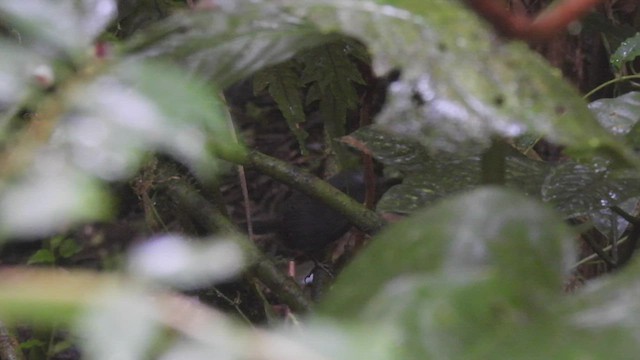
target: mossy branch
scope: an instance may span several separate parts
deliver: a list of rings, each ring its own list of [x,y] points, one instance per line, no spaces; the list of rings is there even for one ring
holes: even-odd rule
[[[386,223],[384,219],[373,211],[368,209],[358,202],[321,179],[308,172],[283,161],[256,151],[247,151],[242,153],[236,152],[232,154],[223,152],[216,153],[220,158],[241,165],[252,167],[263,173],[300,191],[311,197],[321,201],[331,208],[342,214],[355,226],[367,234],[373,235],[382,229]]]
[[[167,188],[170,197],[180,204],[181,208],[194,218],[202,227],[211,232],[219,230],[230,234],[229,238],[235,241],[243,250],[250,264],[249,272],[273,291],[279,299],[296,312],[308,312],[311,308],[311,302],[294,280],[279,270],[273,262],[268,259],[244,236],[237,236],[234,226],[227,221],[213,205],[198,193],[198,191],[183,182],[173,184]]]

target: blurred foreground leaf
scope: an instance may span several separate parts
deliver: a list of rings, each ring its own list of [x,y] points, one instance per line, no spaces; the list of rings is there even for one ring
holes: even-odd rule
[[[452,197],[391,226],[375,237],[370,245],[339,278],[331,295],[323,305],[323,309],[332,314],[348,316],[356,316],[369,299],[382,292],[396,280],[400,281],[405,276],[428,274],[459,277],[490,276],[501,283],[513,302],[523,307],[540,306],[551,296],[558,293],[570,262],[574,260],[570,231],[557,214],[535,200],[508,190],[481,187],[473,191]]]
[[[223,4],[214,11],[189,15],[181,14],[133,39],[128,49],[144,56],[169,56],[180,61],[196,72],[224,88],[264,67],[291,58],[296,52],[331,41],[334,32],[352,36],[365,43],[372,55],[374,68],[379,75],[397,68],[401,70],[401,79],[391,85],[386,108],[377,121],[389,130],[415,139],[428,148],[453,152],[476,150],[487,145],[493,137],[514,137],[529,133],[544,136],[554,142],[565,145],[577,155],[590,157],[597,153],[628,163],[636,163],[636,159],[597,123],[576,90],[563,80],[558,72],[524,44],[501,42],[485,24],[457,1],[441,0],[431,1],[428,7],[409,1],[394,2],[398,7],[385,6],[366,1],[297,1],[283,0],[275,2],[257,2],[241,1]]]
[[[0,237],[14,236],[31,238],[45,236],[53,231],[60,231],[77,222],[104,219],[111,214],[111,201],[105,189],[93,178],[72,167],[65,161],[63,153],[52,151],[39,159],[33,167],[26,172],[18,182],[8,184],[4,189],[0,190]]]
[[[210,143],[227,151],[238,151],[242,148],[232,141],[220,103],[208,87],[195,79],[186,78],[182,72],[172,67],[156,64],[127,62],[116,67],[87,86],[79,89],[71,94],[71,108],[54,136],[54,144],[67,149],[76,165],[94,175],[109,180],[121,179],[129,176],[137,169],[143,156],[150,151],[166,152],[185,162],[197,174],[210,176],[216,168],[216,162],[209,147]]]
[[[457,152],[486,146],[492,137],[516,137],[530,132],[567,146],[577,154],[590,156],[601,151],[627,162],[636,162],[632,155],[600,127],[588,110],[584,101],[575,90],[561,78],[560,74],[524,44],[500,42],[485,24],[457,1],[437,0],[426,6],[410,1],[397,1],[393,4],[401,8],[377,5],[366,1],[340,2],[336,1],[282,2],[289,11],[319,27],[325,33],[336,31],[356,37],[367,45],[372,54],[375,69],[383,75],[395,68],[401,69],[401,79],[391,85],[387,106],[377,121],[390,131],[416,139],[427,148]]]
[[[23,33],[24,42],[42,52],[55,51],[66,51],[68,56],[81,54],[106,27],[116,14],[116,5],[114,0],[88,0],[66,1],[31,0],[22,0],[20,1],[0,1],[0,16]]]

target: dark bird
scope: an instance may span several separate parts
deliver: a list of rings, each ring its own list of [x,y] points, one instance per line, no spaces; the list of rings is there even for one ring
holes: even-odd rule
[[[280,233],[284,244],[290,249],[305,252],[313,252],[321,250],[347,232],[350,226],[349,221],[341,214],[319,201],[300,192],[296,191],[283,203],[281,211]],[[339,190],[360,202],[364,202],[365,192],[364,176],[362,171],[345,171],[326,180]]]

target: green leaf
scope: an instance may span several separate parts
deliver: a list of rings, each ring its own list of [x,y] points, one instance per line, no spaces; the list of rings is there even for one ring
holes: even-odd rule
[[[592,339],[599,338],[600,346],[614,352],[606,358],[612,357],[618,359],[624,359],[631,353],[638,351],[638,342],[635,340],[640,333],[639,319],[640,309],[637,299],[637,295],[640,290],[640,262],[634,261],[614,276],[601,277],[584,288],[574,296],[567,298],[564,306],[566,314],[565,318],[579,331],[590,333]],[[616,342],[620,345],[612,347],[604,344],[609,341]]]
[[[55,256],[51,250],[47,249],[41,249],[37,251],[37,252],[30,256],[27,262],[27,265],[42,264],[47,265],[51,265],[55,264]]]
[[[75,255],[80,252],[82,248],[75,240],[68,238],[63,238],[57,250],[59,254],[62,258],[67,259]]]
[[[373,239],[371,243],[341,275],[321,308],[324,313],[335,316],[356,317],[368,308],[374,298],[392,293],[393,286],[400,286],[412,277],[430,274],[456,283],[483,284],[486,276],[490,286],[499,289],[509,304],[520,311],[533,312],[545,307],[550,299],[560,294],[563,278],[574,255],[571,231],[557,214],[538,202],[514,192],[493,188],[480,188],[471,192],[449,198],[426,210],[416,213],[404,221],[390,226]]]
[[[146,57],[165,56],[178,61],[203,79],[215,81],[216,85],[223,89],[266,67],[287,60],[300,50],[313,47],[336,38],[332,35],[319,34],[313,26],[294,19],[290,15],[278,10],[273,4],[267,2],[255,3],[240,1],[219,6],[216,10],[177,14],[158,24],[137,33],[125,46],[125,51]]]
[[[221,7],[219,11],[188,16],[180,15],[142,35],[128,47],[147,56],[167,55],[179,60],[206,78],[213,79],[223,88],[265,66],[290,58],[295,52],[329,42],[336,31],[354,37],[365,43],[372,54],[375,69],[378,75],[400,67],[402,78],[391,87],[387,106],[377,121],[390,130],[414,138],[430,149],[443,149],[455,152],[487,146],[493,137],[514,137],[529,133],[547,137],[551,141],[565,145],[576,155],[590,157],[597,153],[628,163],[637,164],[638,160],[630,151],[599,126],[576,90],[563,80],[558,72],[524,44],[499,41],[489,27],[458,2],[446,0],[435,0],[426,5],[410,1],[396,2],[410,11],[363,1],[344,2],[334,1],[299,1],[283,0],[276,3],[244,1]],[[328,99],[326,108],[343,109],[335,100]],[[315,97],[321,94],[322,89],[311,87]]]
[[[549,172],[541,189],[542,200],[553,204],[561,211],[568,216],[581,215],[588,211],[617,205],[630,198],[640,195],[640,178],[635,171],[619,171],[611,170],[608,163],[601,161],[595,161],[591,163],[584,163],[568,162],[557,165]]]
[[[23,0],[19,1],[0,1],[0,17],[5,18],[7,22],[23,33],[27,43],[33,42],[42,50],[51,50],[52,46],[55,50],[63,50],[75,55],[81,54],[107,26],[116,14],[116,5],[114,0],[88,0],[66,1],[30,0]]]
[[[47,147],[36,163],[22,176],[18,182],[5,184],[0,193],[0,236],[31,237],[45,236],[54,231],[60,231],[73,224],[84,221],[106,220],[111,211],[111,201],[105,189],[93,178],[73,167],[66,161],[67,154]]]
[[[602,126],[614,135],[625,135],[637,124],[640,119],[640,92],[630,92],[615,98],[596,100],[589,104],[589,108],[595,115]],[[640,141],[632,139],[631,145]]]
[[[404,176],[403,182],[389,189],[383,196],[377,206],[377,210],[383,212],[410,213],[449,195],[477,187],[481,182],[481,161],[479,155],[457,155],[446,153],[429,153],[417,142],[383,132],[374,127],[361,128],[351,135],[369,148],[375,159],[391,168],[399,170]],[[598,158],[590,163],[580,163],[571,161],[554,165],[530,159],[510,147],[506,155],[506,186],[513,188],[552,204],[568,217],[585,214],[595,210],[619,204],[627,199],[640,195],[640,177],[633,171],[619,171],[611,168],[611,164]]]
[[[401,68],[402,78],[391,87],[387,106],[377,121],[391,131],[416,139],[431,149],[443,149],[456,152],[466,149],[487,146],[493,137],[513,137],[529,133],[545,136],[554,142],[566,145],[577,154],[590,156],[601,152],[633,164],[638,162],[630,153],[598,125],[576,90],[563,80],[558,72],[524,44],[497,41],[495,34],[471,12],[456,1],[435,0],[425,4],[413,1],[399,1],[395,3],[413,12],[362,1],[347,2],[325,1],[306,2],[282,1],[290,12],[315,24],[325,33],[338,31],[358,38],[366,44],[373,56],[374,66],[378,73],[385,73],[394,68]]]
[[[373,239],[368,248],[343,272],[320,310],[324,314],[341,320],[356,319],[361,323],[372,323],[389,331],[397,345],[395,359],[479,359],[548,358],[579,359],[587,357],[623,359],[637,351],[637,342],[629,340],[637,336],[638,325],[635,301],[637,274],[626,278],[635,282],[624,286],[609,286],[596,292],[615,301],[603,301],[595,308],[591,307],[589,295],[581,296],[579,302],[565,296],[561,289],[570,264],[574,259],[572,232],[553,211],[523,196],[495,188],[484,188],[444,201],[389,228]],[[611,349],[612,342],[621,348]]]
[[[49,63],[36,53],[14,45],[10,43],[0,40],[0,50],[3,54],[0,58],[0,77],[3,79],[0,82],[0,135],[4,132],[9,120],[32,90],[34,83],[36,72],[40,69],[48,69]]]
[[[307,154],[305,140],[309,134],[299,125],[305,122],[305,116],[301,90],[302,86],[299,76],[296,72],[292,63],[286,63],[258,72],[254,78],[254,87],[256,91],[267,89],[277,104],[299,144],[302,154]]]
[[[595,353],[608,358],[609,347],[605,341],[599,340],[604,334],[577,329],[562,317],[559,308],[560,297],[536,309],[523,310],[510,297],[509,286],[492,277],[490,273],[481,273],[460,279],[453,276],[417,276],[407,275],[389,286],[372,303],[361,317],[366,321],[375,318],[380,327],[386,328],[394,337],[397,347],[394,359],[576,359],[593,357]],[[627,341],[626,349],[633,348]],[[625,342],[613,339],[616,344]],[[617,355],[623,352],[614,350]]]
[[[165,235],[156,237],[134,248],[129,257],[129,269],[132,274],[145,279],[175,287],[191,290],[229,279],[237,274],[244,264],[244,258],[242,252],[233,241],[214,241],[198,244],[184,237],[176,235]]]
[[[160,329],[157,322],[161,308],[157,303],[152,301],[148,294],[132,286],[128,288],[122,286],[110,291],[102,288],[103,294],[99,302],[95,301],[90,308],[85,309],[85,315],[77,320],[76,331],[80,334],[84,334],[81,338],[81,346],[83,354],[90,358],[98,360],[108,360],[112,355],[113,349],[118,349],[118,356],[127,359],[137,359],[144,358]]]
[[[595,113],[600,123],[612,133],[616,135],[624,135],[627,144],[637,150],[640,146],[640,127],[639,123],[640,117],[640,92],[630,92],[615,98],[597,100],[589,104],[590,109]]]
[[[30,349],[44,347],[46,344],[42,341],[38,339],[30,339],[20,343],[20,349],[24,350],[28,350]]]
[[[301,56],[304,66],[302,77],[304,83],[310,84],[312,96],[307,99],[307,103],[317,100],[320,102],[320,113],[325,122],[331,137],[338,137],[344,135],[347,111],[356,108],[358,101],[358,96],[355,88],[356,84],[366,84],[353,60],[350,56],[350,52],[355,52],[358,47],[344,42],[335,42],[322,46],[316,47],[306,52]]]
[[[633,61],[636,57],[640,56],[640,33],[636,33],[635,36],[629,38],[623,41],[611,57],[610,61],[613,66],[619,71],[626,63]]]
[[[66,150],[76,166],[91,174],[108,180],[119,179],[129,176],[136,170],[145,154],[152,151],[158,151],[168,153],[189,166],[199,176],[210,176],[217,168],[217,163],[208,147],[213,146],[223,152],[240,152],[243,148],[233,140],[220,103],[206,85],[195,79],[190,79],[181,71],[173,67],[157,64],[125,62],[115,67],[109,72],[86,86],[71,93],[69,97],[71,108],[57,130],[57,135],[53,142],[56,147]]]

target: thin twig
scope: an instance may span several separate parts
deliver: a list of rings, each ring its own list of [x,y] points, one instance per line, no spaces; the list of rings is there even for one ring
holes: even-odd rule
[[[609,208],[615,213],[631,224],[636,225],[640,224],[640,219],[630,214],[618,206],[613,206]]]
[[[575,269],[584,264],[594,260],[601,256],[600,255],[596,253],[594,253],[580,260],[574,264],[571,268],[571,269]],[[624,237],[622,238],[616,242],[617,247],[618,246],[624,243],[628,240],[628,237]],[[601,251],[605,252],[611,250],[612,246],[613,245],[608,245],[607,247],[603,247]]]
[[[240,184],[243,197],[243,203],[244,207],[247,230],[248,237],[253,243],[254,239],[253,225],[252,221],[250,201],[245,171],[243,165],[239,164],[237,167]],[[228,126],[230,130],[230,137],[234,143],[238,144],[238,138],[233,120],[231,115],[229,111],[224,111],[224,115]],[[226,104],[226,100],[224,94],[220,92],[219,96],[222,102]]]
[[[605,261],[609,266],[613,267],[617,267],[616,261],[603,250],[589,234],[588,232],[582,235],[582,237],[585,241],[598,257]],[[609,246],[610,249],[616,248],[613,246]]]

